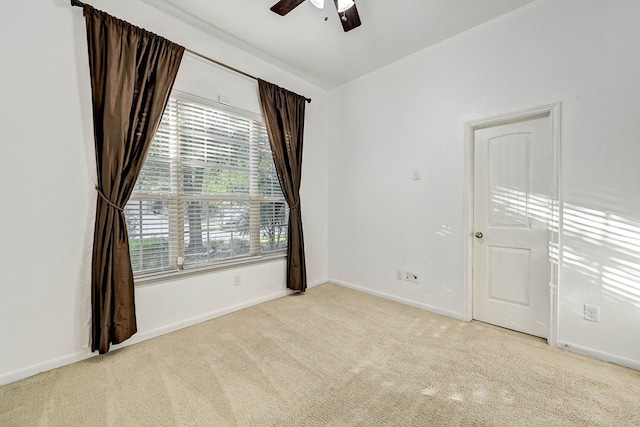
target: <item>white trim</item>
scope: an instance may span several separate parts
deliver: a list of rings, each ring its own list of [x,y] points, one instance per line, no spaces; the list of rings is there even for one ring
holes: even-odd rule
[[[84,350],[50,360],[13,371],[0,375],[0,386],[24,379],[40,373],[51,370],[77,362],[90,358],[96,355],[88,350]]]
[[[148,331],[140,333],[134,335],[124,343],[111,346],[111,351],[134,344],[191,326],[237,311],[265,302],[282,297],[287,295],[287,291],[283,290],[258,298],[210,312],[167,325]]]
[[[307,284],[307,289],[310,288],[324,284],[329,282],[329,280],[327,279],[320,279],[322,280],[318,280],[308,283]]]
[[[171,96],[185,101],[189,101],[202,104],[205,104],[213,108],[217,108],[226,112],[242,116],[261,123],[265,123],[263,114],[233,106],[224,102],[217,101],[190,93],[174,89],[172,89]]]
[[[307,283],[307,290],[313,287],[328,283],[327,279],[321,279],[323,280],[319,280],[309,283]],[[290,289],[286,289],[286,294],[289,295],[299,293],[299,291]]]
[[[462,313],[458,313],[427,304],[420,303],[415,301],[390,294],[374,290],[364,287],[339,280],[333,279],[329,279],[329,283],[334,284],[358,291],[403,304],[409,306],[417,308],[434,313],[459,320],[463,320],[463,316]]]
[[[606,362],[612,363],[638,371],[640,371],[640,361],[635,360],[622,357],[590,348],[559,340],[558,343],[558,347],[564,348],[571,352],[594,358]]]
[[[289,293],[285,289],[265,296],[217,310],[145,332],[138,333],[123,343],[111,346],[111,351],[125,347],[172,332],[210,320],[246,308],[265,302],[285,296]],[[87,349],[85,350],[73,353],[48,361],[33,365],[0,375],[0,385],[4,385],[16,381],[35,375],[42,372],[54,369],[99,355],[96,353],[92,353]]]
[[[186,268],[181,270],[174,270],[144,274],[137,276],[134,275],[134,286],[139,287],[147,286],[155,283],[175,280],[194,275],[205,274],[223,270],[236,269],[263,263],[278,261],[285,261],[287,256],[286,251],[276,253],[254,256],[250,256],[243,258],[237,258],[216,263]]]
[[[469,122],[465,126],[465,180],[463,214],[467,221],[466,234],[464,240],[464,251],[466,259],[464,267],[466,281],[463,310],[463,319],[470,322],[473,318],[473,300],[472,296],[473,282],[473,231],[474,223],[473,200],[474,178],[474,136],[476,130],[484,128],[512,123],[539,117],[549,117],[551,129],[550,141],[551,147],[551,172],[549,194],[550,202],[550,223],[558,224],[556,228],[549,226],[548,236],[549,244],[555,246],[558,254],[558,259],[554,260],[550,259],[550,274],[549,278],[550,308],[548,343],[553,346],[558,346],[558,293],[559,261],[562,257],[560,244],[562,211],[560,187],[560,152],[561,132],[560,111],[561,105],[559,102],[513,113],[504,114],[485,119]]]

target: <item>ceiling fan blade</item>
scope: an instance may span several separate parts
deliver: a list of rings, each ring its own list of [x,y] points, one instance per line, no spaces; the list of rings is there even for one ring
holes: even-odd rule
[[[299,5],[305,1],[303,0],[281,0],[269,9],[282,16],[287,14]]]
[[[361,25],[361,21],[355,4],[350,8],[342,13],[338,12],[343,28],[344,32],[347,32]],[[336,7],[338,7],[338,0],[334,0]],[[342,19],[346,17],[346,20]]]

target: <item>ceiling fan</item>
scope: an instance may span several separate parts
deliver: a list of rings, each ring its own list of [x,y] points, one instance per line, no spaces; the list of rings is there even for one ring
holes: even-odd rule
[[[337,9],[344,31],[347,32],[361,25],[360,19],[354,0],[333,0]],[[269,9],[282,16],[285,15],[304,2],[306,0],[281,0]],[[321,9],[324,7],[325,0],[310,0],[313,5]]]

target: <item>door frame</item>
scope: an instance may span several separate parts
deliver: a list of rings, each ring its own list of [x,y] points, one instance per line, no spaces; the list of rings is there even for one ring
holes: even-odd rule
[[[513,123],[541,117],[548,117],[550,121],[550,161],[549,212],[550,216],[547,225],[547,231],[549,254],[549,297],[550,311],[548,343],[553,346],[558,346],[558,291],[559,261],[562,255],[560,241],[562,222],[562,210],[560,188],[560,182],[561,102],[555,103],[520,111],[469,122],[465,126],[465,170],[464,213],[467,223],[466,233],[464,241],[466,258],[465,267],[466,290],[463,311],[463,320],[470,322],[473,318],[473,265],[474,223],[474,159],[475,131],[480,129]]]

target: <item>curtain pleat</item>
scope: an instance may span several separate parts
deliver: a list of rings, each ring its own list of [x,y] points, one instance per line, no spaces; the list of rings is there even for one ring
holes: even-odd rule
[[[94,132],[97,175],[97,203],[94,236],[92,266],[92,351],[108,352],[110,345],[120,343],[133,335],[137,331],[136,323],[133,278],[125,216],[123,210],[132,192],[151,142],[158,127],[184,52],[184,48],[158,36],[85,5],[84,10],[86,22],[93,106]]]
[[[290,208],[288,223],[287,270],[287,288],[304,292],[307,287],[304,241],[300,200],[300,192],[304,127],[306,99],[301,96],[260,79],[258,79],[260,100],[278,178],[285,198]]]

